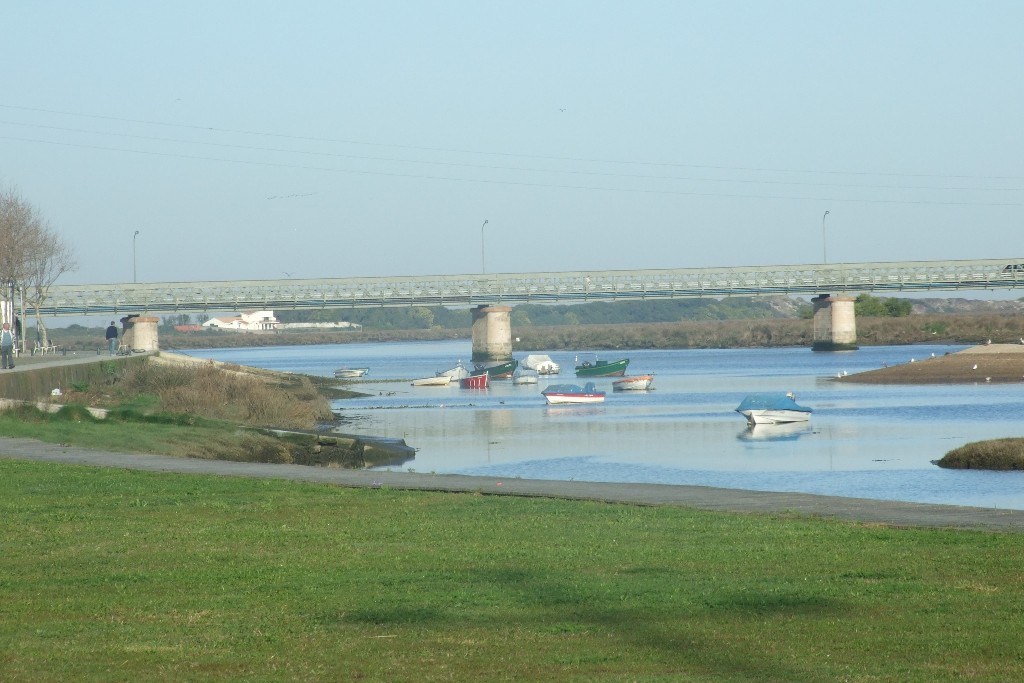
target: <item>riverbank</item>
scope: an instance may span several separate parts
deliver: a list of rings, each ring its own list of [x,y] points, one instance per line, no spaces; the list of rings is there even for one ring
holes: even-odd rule
[[[964,384],[987,383],[1024,383],[1024,344],[983,344],[942,356],[918,358],[900,365],[887,367],[837,378],[836,381],[855,383],[878,384]]]
[[[896,527],[918,527],[985,530],[1024,533],[1024,511],[804,494],[730,489],[704,486],[547,480],[320,467],[286,464],[208,460],[139,454],[44,443],[30,439],[0,438],[0,459],[16,459],[106,468],[296,481],[347,487],[432,492],[465,493],[480,495],[598,501],[646,506],[670,506],[717,512],[731,512],[831,519]]]
[[[556,325],[525,324],[513,315],[513,352],[632,349],[763,348],[798,346],[811,347],[813,341],[811,320],[791,317],[717,320],[681,320],[672,322]],[[1024,335],[1024,315],[997,312],[965,313],[924,313],[901,317],[858,317],[857,322],[858,344],[863,346],[904,345],[925,343],[978,344],[990,339],[997,343],[1014,343]],[[186,332],[160,327],[160,347],[166,350],[210,348],[373,343],[470,339],[470,328],[434,327],[420,329],[374,329],[304,332],[295,331],[243,332],[216,330]],[[52,336],[62,348],[80,353],[95,353],[104,330],[77,327],[52,330]]]

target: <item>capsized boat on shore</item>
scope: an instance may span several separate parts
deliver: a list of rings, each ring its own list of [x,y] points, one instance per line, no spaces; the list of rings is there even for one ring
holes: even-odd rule
[[[748,395],[735,410],[746,418],[749,425],[782,424],[809,421],[813,409],[796,404],[795,395],[791,392],[779,393]]]

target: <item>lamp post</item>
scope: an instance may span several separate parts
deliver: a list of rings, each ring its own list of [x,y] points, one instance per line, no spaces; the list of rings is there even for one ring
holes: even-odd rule
[[[140,232],[141,231],[135,230],[133,237],[133,283],[137,283],[136,255],[136,239]]]
[[[823,264],[827,264],[827,248],[825,228],[825,218],[831,213],[827,210],[823,213],[822,222],[823,246]]]
[[[485,246],[484,227],[488,224],[488,220],[485,219],[481,227],[481,266],[482,274],[486,274],[485,261]]]

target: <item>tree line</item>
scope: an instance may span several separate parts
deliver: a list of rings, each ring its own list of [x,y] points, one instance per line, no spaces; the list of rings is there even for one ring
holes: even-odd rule
[[[811,304],[803,300],[787,297],[728,297],[721,299],[675,299],[648,301],[597,302],[565,305],[529,304],[514,306],[511,315],[511,323],[516,327],[537,326],[643,324],[702,321],[757,320],[797,318],[809,319],[814,314]],[[333,322],[346,321],[359,324],[366,330],[467,329],[473,324],[470,310],[412,306],[407,308],[356,308],[289,311],[275,311],[276,316],[283,322]],[[855,301],[855,312],[858,317],[902,317],[911,314],[912,303],[909,299],[876,297],[862,293]]]
[[[40,308],[48,297],[50,288],[60,276],[77,268],[77,262],[72,248],[42,215],[38,209],[26,200],[14,188],[0,188],[0,299],[9,305],[0,306],[0,315],[21,335],[28,306],[35,316],[37,334],[42,345],[49,345],[47,331],[40,314]],[[21,306],[20,312],[12,310],[16,294]],[[20,338],[21,349],[25,349],[24,339]]]

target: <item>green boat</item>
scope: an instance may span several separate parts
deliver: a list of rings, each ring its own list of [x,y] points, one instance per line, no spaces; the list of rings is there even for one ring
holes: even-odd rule
[[[629,363],[629,359],[623,359],[611,361],[596,359],[587,359],[580,363],[578,358],[575,368],[576,377],[620,377],[625,375],[626,369]]]
[[[488,374],[491,379],[507,379],[511,378],[518,365],[518,361],[514,359],[509,361],[490,365],[476,364],[474,370],[470,373],[473,375]]]

